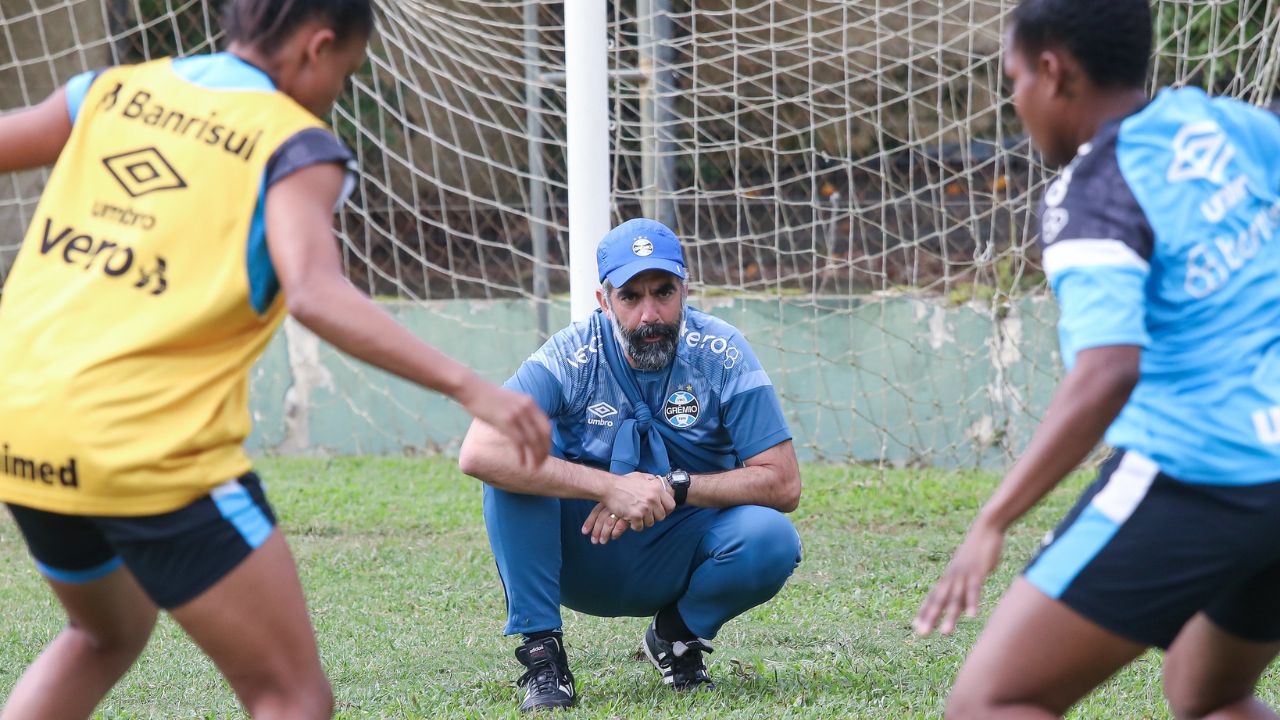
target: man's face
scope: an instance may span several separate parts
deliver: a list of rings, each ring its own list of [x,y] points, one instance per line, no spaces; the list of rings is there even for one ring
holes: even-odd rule
[[[1017,114],[1022,121],[1026,130],[1048,164],[1058,166],[1070,161],[1077,149],[1070,138],[1067,122],[1071,115],[1071,110],[1060,91],[1063,66],[1057,62],[1060,56],[1051,50],[1040,53],[1035,58],[1028,58],[1022,48],[1018,47],[1011,27],[1005,38],[1003,57],[1005,73],[1012,83],[1011,97]]]
[[[637,275],[621,287],[612,289],[606,301],[606,310],[610,315],[616,337],[636,369],[649,371],[662,369],[671,363],[676,354],[683,315],[685,297],[681,280],[673,274],[660,270],[650,270]]]

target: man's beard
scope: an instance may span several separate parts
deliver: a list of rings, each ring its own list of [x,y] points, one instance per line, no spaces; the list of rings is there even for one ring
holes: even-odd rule
[[[683,315],[683,310],[680,317],[672,324],[659,323],[642,325],[631,331],[624,330],[616,321],[613,326],[615,337],[637,370],[652,371],[660,370],[668,366],[673,360],[677,351]],[[645,342],[645,338],[662,338],[655,342]]]

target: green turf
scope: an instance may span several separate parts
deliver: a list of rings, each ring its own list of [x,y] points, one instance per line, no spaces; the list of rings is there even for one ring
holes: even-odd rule
[[[997,481],[990,473],[806,468],[802,507],[793,515],[805,545],[805,561],[777,599],[730,623],[719,636],[710,667],[721,688],[716,693],[677,698],[661,686],[654,670],[632,657],[647,619],[594,619],[566,611],[566,635],[582,703],[565,718],[923,718],[940,716],[944,696],[980,624],[970,621],[952,638],[917,639],[909,630],[910,618],[979,504]],[[444,459],[270,459],[259,465],[299,562],[326,666],[337,696],[339,717],[485,718],[516,717],[514,642],[501,636],[504,603],[481,521],[479,486]],[[169,620],[163,620],[142,659],[103,703],[100,718],[243,717],[231,693],[211,665]],[[6,692],[61,624],[60,613],[32,568],[11,522],[0,523],[0,692]],[[1160,693],[1158,656],[1150,653],[1080,706],[1073,718],[1158,718],[1170,716]],[[988,605],[1006,585],[1086,480],[1077,476],[1012,532],[1002,568],[987,590]],[[1275,703],[1280,682],[1273,674],[1265,681],[1264,696]]]

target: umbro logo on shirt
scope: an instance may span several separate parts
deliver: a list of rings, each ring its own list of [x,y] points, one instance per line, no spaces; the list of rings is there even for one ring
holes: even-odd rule
[[[1219,185],[1225,183],[1225,170],[1237,151],[1219,125],[1211,120],[1183,125],[1174,138],[1172,144],[1175,157],[1167,171],[1166,179],[1170,184],[1190,180],[1208,180]]]
[[[592,405],[587,408],[588,412],[595,417],[591,417],[587,419],[587,424],[591,425],[607,427],[613,427],[614,423],[613,421],[605,419],[618,414],[618,410],[607,403],[601,402]]]
[[[587,408],[590,413],[601,418],[606,418],[617,414],[618,410],[607,403],[602,402],[592,405]]]
[[[116,182],[133,198],[157,192],[187,188],[187,184],[164,156],[155,147],[148,147],[102,159],[103,163]]]

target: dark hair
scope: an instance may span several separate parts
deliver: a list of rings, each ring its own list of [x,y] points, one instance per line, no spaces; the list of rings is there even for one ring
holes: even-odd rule
[[[375,23],[371,0],[227,0],[224,8],[222,25],[228,41],[243,43],[270,52],[307,20],[319,19],[333,29],[340,44],[354,37],[366,37],[372,33]]]
[[[1013,12],[1013,37],[1015,48],[1030,58],[1051,46],[1058,46],[1069,52],[1083,67],[1090,80],[1100,88],[1137,88],[1144,87],[1152,49],[1152,21],[1148,0],[1022,0]]]

